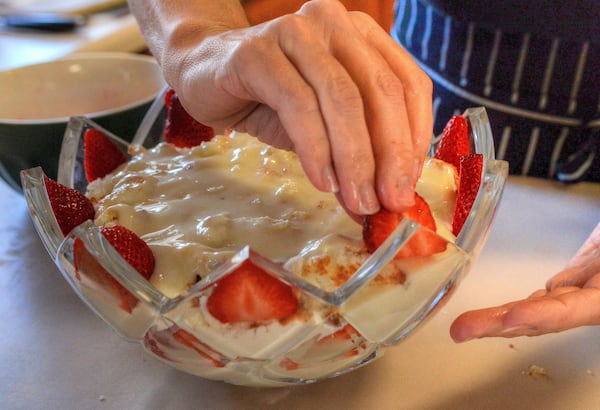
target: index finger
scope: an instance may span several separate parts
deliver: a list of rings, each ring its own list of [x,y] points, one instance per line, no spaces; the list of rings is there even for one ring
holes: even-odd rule
[[[562,287],[547,293],[542,291],[543,296],[535,296],[522,300],[495,307],[476,310],[463,313],[452,323],[450,330],[451,337],[457,342],[464,342],[475,338],[490,337],[503,337],[532,336],[563,331],[572,328],[600,324],[600,289],[594,288]]]
[[[433,130],[433,106],[432,102],[433,84],[428,75],[421,69],[412,56],[375,22],[359,12],[351,12],[356,28],[370,45],[377,50],[403,85],[406,115],[408,119],[413,146],[413,159],[415,163],[415,169],[413,173],[415,183],[419,176],[430,143]]]

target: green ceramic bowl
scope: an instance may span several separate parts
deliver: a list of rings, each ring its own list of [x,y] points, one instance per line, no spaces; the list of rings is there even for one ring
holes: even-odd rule
[[[86,53],[48,62],[8,70],[0,72],[0,158],[0,177],[17,191],[21,190],[19,171],[40,165],[50,177],[56,178],[60,149],[65,129],[70,117],[84,115],[123,138],[128,139],[132,138],[138,126],[155,97],[165,85],[160,69],[153,57],[126,53]]]

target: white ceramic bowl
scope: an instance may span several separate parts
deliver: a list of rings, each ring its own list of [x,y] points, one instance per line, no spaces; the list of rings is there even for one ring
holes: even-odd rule
[[[56,176],[61,143],[69,117],[84,115],[112,131],[117,131],[124,139],[131,138],[152,101],[165,85],[160,68],[153,57],[127,53],[84,53],[57,60],[0,71],[0,161],[0,176],[15,189],[20,189],[19,171],[34,166],[42,166],[50,176]]]

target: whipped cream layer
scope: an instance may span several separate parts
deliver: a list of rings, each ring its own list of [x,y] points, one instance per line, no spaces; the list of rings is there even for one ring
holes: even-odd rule
[[[345,248],[344,252],[337,252],[340,265],[356,265],[368,256],[362,243],[362,227],[347,215],[333,194],[321,192],[311,185],[294,153],[273,148],[246,134],[235,133],[230,135],[218,135],[210,141],[190,149],[180,149],[164,142],[149,150],[140,148],[128,162],[106,177],[89,184],[88,193],[96,208],[96,225],[120,224],[134,231],[148,243],[155,255],[156,267],[150,282],[166,295],[172,297],[180,294],[247,244],[259,254],[278,262],[285,262],[310,250]],[[456,170],[450,165],[434,159],[427,159],[416,189],[429,203],[436,220],[438,233],[450,241],[454,239],[450,230],[456,191]]]

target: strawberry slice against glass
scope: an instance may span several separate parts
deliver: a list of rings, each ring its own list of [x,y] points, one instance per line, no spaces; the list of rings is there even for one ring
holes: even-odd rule
[[[127,161],[127,157],[120,148],[103,133],[99,130],[90,128],[84,132],[84,163],[86,178],[89,183],[97,179],[102,178],[116,169],[120,165]]]
[[[182,148],[187,148],[199,145],[201,142],[211,140],[215,134],[214,129],[199,122],[189,115],[182,105],[177,95],[173,89],[169,89],[165,95],[165,104],[167,108],[167,117],[164,132],[164,137],[165,141]]]
[[[413,234],[396,255],[396,259],[418,256],[427,256],[446,250],[446,241],[436,235],[436,225],[429,206],[425,200],[419,195],[415,193],[415,204],[407,210],[401,213],[393,212],[383,209],[372,215],[368,215],[363,218],[363,238],[368,251],[372,253],[381,245],[405,217],[418,223],[422,226]]]
[[[61,184],[44,175],[44,186],[55,218],[63,235],[66,235],[74,228],[87,220],[93,220],[95,213],[94,207],[88,198],[78,191]]]
[[[455,166],[458,171],[460,164],[460,159],[462,156],[470,154],[469,135],[469,130],[467,121],[465,117],[458,115],[451,118],[447,123],[443,131],[438,145],[435,152],[434,157],[444,161]]]
[[[452,223],[452,229],[454,236],[459,234],[468,216],[474,203],[481,184],[483,163],[483,156],[480,154],[471,154],[461,157],[459,168],[459,182],[457,194],[456,205]]]
[[[139,300],[126,289],[111,275],[101,265],[87,250],[81,239],[76,238],[73,246],[75,275],[77,279],[81,280],[83,275],[97,284],[106,291],[114,296],[119,302],[119,307],[130,314],[137,304]],[[110,227],[100,227],[100,232],[125,260],[145,279],[149,279],[154,271],[155,261],[153,253],[146,243],[133,232],[123,226],[118,225]]]
[[[248,259],[233,272],[217,281],[207,301],[207,308],[211,315],[223,323],[254,322],[285,319],[295,314],[298,308],[298,300],[292,287],[266,272]]]

